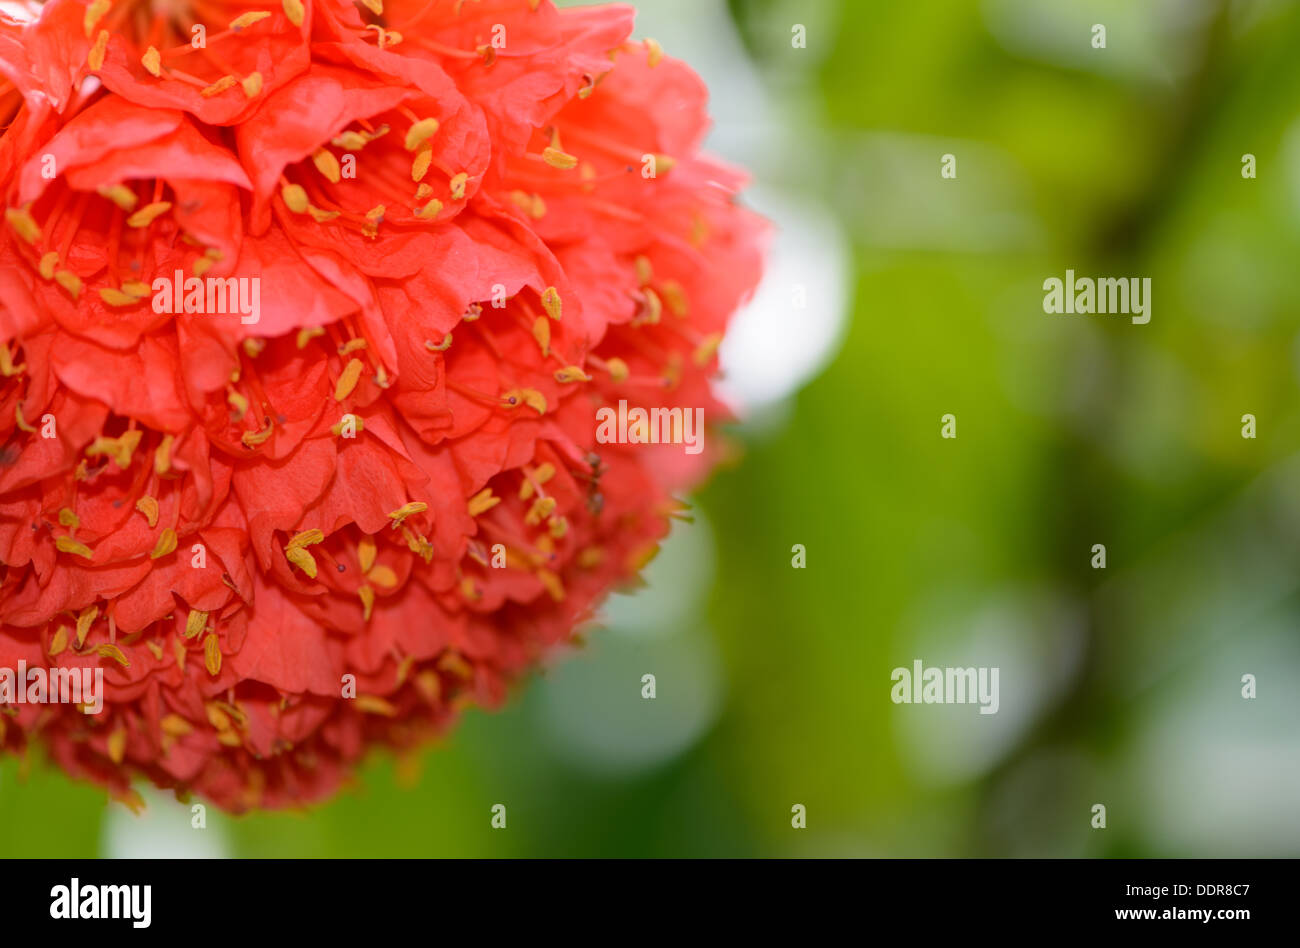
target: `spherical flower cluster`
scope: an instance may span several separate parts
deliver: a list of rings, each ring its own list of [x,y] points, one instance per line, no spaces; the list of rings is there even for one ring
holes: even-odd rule
[[[707,122],[702,82],[651,40],[631,43],[632,9],[612,6],[559,10],[544,0],[340,0],[49,0],[27,21],[0,16],[0,629],[0,669],[43,669],[49,700],[18,701],[23,682],[0,677],[0,749],[18,753],[37,742],[60,767],[134,803],[133,776],[237,810],[303,804],[333,792],[371,745],[408,748],[446,729],[463,706],[499,704],[509,684],[574,635],[610,588],[637,576],[716,452],[598,438],[597,411],[620,403],[724,416],[709,386],[726,321],[759,279],[764,224],[735,202],[742,175],[699,152]],[[82,669],[103,671],[100,706],[52,699]]]

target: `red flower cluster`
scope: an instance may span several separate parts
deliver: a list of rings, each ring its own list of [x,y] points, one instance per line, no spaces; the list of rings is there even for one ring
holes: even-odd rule
[[[103,711],[56,703],[0,705],[0,749],[20,750],[36,739],[68,773],[100,781],[130,803],[132,773],[237,810],[304,803],[332,792],[370,744],[407,747],[445,729],[464,705],[499,703],[508,683],[573,634],[603,594],[646,564],[678,506],[671,494],[702,475],[712,451],[695,457],[678,445],[598,444],[596,410],[614,404],[716,411],[708,382],[726,320],[759,279],[763,223],[733,202],[741,175],[698,153],[707,124],[703,84],[653,42],[629,43],[633,11],[621,5],[559,11],[546,0],[292,0],[263,9],[250,0],[49,0],[32,23],[0,18],[0,455],[0,669],[103,669]]]

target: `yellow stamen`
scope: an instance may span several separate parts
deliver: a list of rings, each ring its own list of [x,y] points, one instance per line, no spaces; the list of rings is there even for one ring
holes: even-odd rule
[[[54,657],[60,654],[66,649],[68,642],[68,627],[61,625],[56,632],[52,639],[47,653],[50,657]]]
[[[662,46],[658,42],[652,38],[646,38],[645,43],[647,51],[647,63],[648,67],[653,68],[658,65],[662,59],[664,54]]]
[[[413,181],[420,182],[426,174],[429,169],[432,157],[432,153],[431,149],[425,149],[417,154],[412,163],[412,168],[411,172]]]
[[[121,307],[134,305],[140,302],[140,298],[124,292],[118,289],[109,287],[110,288],[101,288],[98,292],[101,298],[106,305],[116,307]]]
[[[544,291],[541,297],[541,302],[544,309],[548,316],[553,320],[560,321],[562,314],[562,301],[558,292],[554,286],[550,286]]]
[[[95,0],[86,7],[83,19],[84,34],[87,39],[91,37],[99,22],[111,7],[111,0]]]
[[[89,560],[93,559],[93,551],[86,545],[69,537],[61,536],[56,539],[56,548],[61,552],[69,553],[77,555]]]
[[[704,339],[695,351],[693,356],[696,366],[703,367],[711,360],[716,352],[723,337],[723,333],[713,333]]]
[[[362,573],[367,575],[375,562],[377,555],[377,546],[373,537],[366,535],[358,542],[358,557]]]
[[[427,511],[428,507],[426,503],[413,501],[405,504],[400,508],[389,513],[388,517],[394,520],[393,527],[395,528],[403,523],[405,519],[417,513]]]
[[[131,666],[125,655],[117,645],[109,643],[104,643],[97,646],[95,650],[101,657],[106,657],[111,658],[126,668]]]
[[[294,534],[287,544],[286,549],[302,548],[311,545],[319,544],[324,541],[325,536],[322,530],[314,528]]]
[[[353,358],[348,363],[337,381],[334,396],[336,400],[341,402],[353,392],[357,385],[364,366],[359,359]]]
[[[92,624],[97,617],[99,612],[98,606],[93,605],[83,610],[78,616],[76,627],[75,647],[79,649],[82,647]]]
[[[616,383],[620,383],[626,380],[629,376],[629,369],[626,363],[621,358],[611,358],[606,361],[606,367],[610,374],[612,380]]]
[[[578,165],[578,159],[574,156],[556,148],[547,146],[542,153],[542,157],[545,162],[552,167],[562,170],[570,170]]]
[[[415,151],[437,132],[440,126],[439,121],[435,118],[424,118],[411,125],[406,134],[404,146],[407,151]],[[425,161],[426,166],[431,157],[430,152],[430,158]]]
[[[425,340],[425,347],[431,351],[436,351],[438,352],[445,351],[450,347],[452,340],[452,333],[448,332],[441,343],[435,346],[430,340]]]
[[[553,497],[539,497],[534,503],[524,518],[525,525],[534,526],[538,525],[552,513],[557,505],[557,500]]]
[[[424,219],[431,219],[436,218],[443,208],[442,202],[438,199],[434,198],[421,208],[416,209],[414,213],[417,218]]]
[[[43,255],[38,264],[38,271],[43,279],[50,280],[53,278],[55,265],[58,261],[58,253],[54,251],[50,251]]]
[[[468,512],[471,517],[476,517],[500,503],[501,498],[493,496],[492,489],[487,487],[472,497],[468,503]]]
[[[462,172],[452,177],[449,183],[451,196],[453,200],[464,200],[468,178],[468,173]]]
[[[194,638],[204,631],[207,626],[209,615],[207,611],[195,610],[192,609],[188,614],[186,623],[185,634],[185,638]]]
[[[331,183],[339,183],[341,179],[341,171],[339,163],[331,151],[321,148],[312,155],[312,161],[319,172]]]
[[[222,657],[218,638],[215,633],[210,633],[204,641],[205,667],[209,674],[215,677],[221,671]]]
[[[364,6],[373,13],[378,16],[383,14],[383,5],[382,0],[362,0]]]
[[[142,228],[147,226],[157,217],[171,209],[172,205],[170,201],[159,201],[150,203],[134,213],[127,220],[128,227],[137,228]]]
[[[550,322],[545,316],[540,316],[535,319],[532,329],[532,333],[535,340],[538,344],[544,357],[549,356],[549,348],[551,339]]]
[[[151,529],[155,527],[159,516],[159,505],[157,500],[151,496],[146,495],[137,500],[135,505],[135,509],[143,514],[146,518],[148,524]]]
[[[87,64],[91,72],[97,71],[102,68],[110,35],[107,30],[100,30],[88,54]]]
[[[54,278],[57,283],[75,299],[78,299],[82,291],[83,287],[82,280],[69,270],[60,270],[55,272]]]
[[[5,217],[8,224],[12,227],[19,237],[29,244],[36,244],[41,238],[41,230],[29,212],[30,203],[22,208],[6,208]]]
[[[161,59],[160,52],[153,46],[149,46],[140,61],[148,73],[155,77],[161,77]]]
[[[304,548],[291,548],[286,550],[286,558],[293,564],[297,566],[309,577],[313,579],[317,577],[317,565],[313,556]]]
[[[263,78],[260,72],[256,71],[241,80],[241,86],[247,98],[251,98],[255,97],[261,92],[263,85]]]
[[[124,759],[128,734],[125,728],[120,726],[110,734],[107,741],[107,751],[110,759],[115,765],[120,765]]]
[[[309,202],[306,192],[299,184],[287,184],[282,187],[281,196],[290,211],[297,214],[307,213]],[[303,333],[309,330],[301,330],[299,336]],[[324,333],[320,329],[317,334]],[[299,348],[303,348],[300,343]]]
[[[391,717],[396,716],[397,710],[391,703],[380,697],[369,695],[357,695],[355,701],[357,708],[363,712]]]
[[[299,330],[296,341],[298,350],[304,348],[310,340],[325,335],[325,330],[320,327],[308,327]]]
[[[216,96],[238,84],[239,80],[234,75],[225,75],[210,85],[199,91],[201,96],[207,98]]]
[[[138,447],[143,435],[142,430],[127,431],[117,438],[97,437],[84,453],[89,457],[104,455],[111,457],[118,467],[124,469],[130,466],[134,450]]]
[[[175,551],[178,541],[178,536],[175,530],[170,527],[166,527],[162,532],[151,555],[151,559],[157,559],[170,554]]]
[[[554,377],[558,383],[569,383],[579,381],[590,381],[591,377],[580,366],[568,366],[554,373]]]
[[[398,578],[394,570],[390,567],[383,565],[378,565],[368,572],[368,578],[378,584],[387,588],[395,588],[398,582]]]
[[[230,29],[237,32],[262,20],[270,17],[272,13],[265,11],[251,11],[242,14],[235,19],[230,24]]]
[[[299,0],[282,0],[282,7],[286,16],[294,27],[301,26],[304,19],[305,11],[304,4]]]
[[[340,211],[326,211],[312,206],[308,208],[309,215],[318,223],[322,223],[331,221],[340,216]]]
[[[160,476],[164,475],[169,471],[171,466],[170,461],[172,445],[174,441],[174,436],[169,434],[164,437],[155,451],[154,460],[154,469],[156,474]]]
[[[363,607],[363,620],[368,622],[371,616],[375,600],[375,591],[370,585],[362,585],[358,590],[358,594],[361,600]]]

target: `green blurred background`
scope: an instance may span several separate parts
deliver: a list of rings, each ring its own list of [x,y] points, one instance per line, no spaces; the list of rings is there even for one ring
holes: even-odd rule
[[[470,713],[444,744],[403,765],[378,755],[333,803],[305,812],[228,818],[209,808],[207,830],[191,830],[189,809],[155,794],[143,818],[35,762],[24,781],[13,759],[0,763],[0,855],[474,856],[1300,856],[1300,405],[1295,397],[1300,348],[1300,5],[1288,2],[1084,2],[1080,0],[643,0],[638,31],[699,68],[714,92],[714,149],[754,171],[751,201],[780,227],[767,281],[725,348],[729,390],[742,408],[740,462],[717,473],[651,569],[648,589],[610,601],[605,628],[521,689],[503,713]],[[1042,281],[1070,268],[1082,275],[1151,277],[1152,320],[1044,315]],[[891,671],[918,658],[931,665],[1000,667],[1000,710],[890,703]],[[507,804],[508,829],[489,827],[494,803]],[[939,438],[944,413],[957,416],[958,438]],[[957,178],[940,178],[941,155],[957,156]],[[657,699],[640,698],[644,673],[657,675]],[[1242,414],[1257,416],[1258,438],[1241,437]],[[1242,699],[1242,675],[1258,676],[1258,697]],[[1106,544],[1107,569],[1090,567],[1094,543]],[[792,805],[807,807],[807,829],[791,827]],[[792,545],[806,546],[807,568],[791,568]],[[1106,49],[1091,47],[1094,23],[1107,26]],[[1107,806],[1107,828],[1091,828],[1095,803]],[[1246,153],[1257,157],[1258,178],[1241,176]],[[795,24],[806,27],[806,49],[791,44]]]

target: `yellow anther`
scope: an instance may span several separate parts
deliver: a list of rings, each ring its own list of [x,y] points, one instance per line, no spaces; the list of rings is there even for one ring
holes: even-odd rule
[[[253,448],[265,443],[271,437],[274,432],[274,423],[269,421],[265,427],[257,431],[246,431],[241,434],[241,442],[248,447]]]
[[[318,223],[322,223],[331,221],[340,216],[340,211],[326,211],[312,206],[308,208],[309,215]]]
[[[652,282],[653,276],[653,269],[650,261],[645,255],[638,255],[635,259],[634,264],[639,286],[647,286]]]
[[[84,544],[69,537],[61,536],[56,539],[56,548],[61,552],[74,554],[82,557],[88,560],[93,559],[93,551]]]
[[[442,202],[434,197],[428,203],[414,211],[414,215],[418,218],[428,220],[436,218],[443,208]]]
[[[391,568],[381,564],[368,571],[368,578],[377,584],[386,588],[395,588],[398,583],[398,578],[395,571]]]
[[[710,335],[704,339],[696,349],[693,356],[694,361],[697,367],[703,367],[713,358],[723,338],[723,334],[719,332]]]
[[[405,151],[415,151],[436,133],[440,126],[439,121],[435,118],[424,118],[413,123],[408,130],[404,142]]]
[[[140,299],[150,295],[152,291],[149,284],[138,280],[123,282],[121,289],[130,295]]]
[[[215,677],[221,671],[222,659],[218,637],[215,633],[209,633],[204,642],[205,667],[209,674]]]
[[[309,202],[306,192],[299,184],[285,184],[281,190],[281,197],[290,211],[297,214],[307,213]]]
[[[128,735],[125,726],[119,726],[107,737],[107,752],[110,759],[115,765],[120,765],[124,759]]]
[[[92,72],[97,71],[102,68],[110,35],[107,30],[100,30],[87,56],[87,65]]]
[[[234,75],[225,75],[210,85],[200,90],[200,96],[207,98],[216,96],[238,84],[239,80]]]
[[[554,377],[558,383],[569,383],[581,381],[590,381],[591,377],[580,367],[575,365],[571,365],[554,372]]]
[[[141,63],[149,74],[155,77],[161,77],[161,59],[160,52],[153,46],[149,46],[141,58]]]
[[[48,281],[53,278],[55,265],[58,261],[58,253],[54,251],[50,251],[42,256],[38,264],[38,271],[42,278]]]
[[[662,312],[662,304],[656,292],[648,286],[643,289],[644,297],[644,306],[636,322],[640,323],[657,324],[660,320]]]
[[[413,501],[405,504],[401,507],[389,513],[388,517],[394,520],[393,528],[400,526],[407,518],[421,512],[427,511],[428,507],[426,503]]]
[[[301,0],[282,0],[282,7],[286,16],[293,26],[301,26],[305,15],[305,8]]]
[[[202,278],[214,264],[215,260],[207,256],[196,259],[191,269],[194,277]]]
[[[346,365],[336,384],[334,395],[336,401],[341,401],[348,397],[355,389],[359,381],[363,367],[361,360],[353,358]]]
[[[296,340],[297,348],[302,350],[312,339],[325,335],[325,330],[321,327],[307,327],[299,330]]]
[[[493,496],[492,489],[487,487],[469,499],[468,506],[468,512],[471,517],[475,517],[485,512],[500,503],[501,498]]]
[[[171,737],[182,737],[194,731],[192,726],[182,715],[171,713],[160,719],[159,724],[163,733]]]
[[[98,292],[102,300],[106,305],[116,307],[122,307],[134,305],[140,302],[140,298],[129,294],[115,288],[100,288]]]
[[[0,374],[7,378],[22,373],[26,368],[26,363],[15,365],[12,360],[13,357],[8,348],[8,344],[0,344]]]
[[[424,341],[425,347],[431,351],[435,351],[440,352],[448,349],[452,341],[452,335],[449,331],[440,344],[435,345],[429,340]]]
[[[568,520],[562,516],[553,518],[550,522],[548,527],[550,536],[557,539],[561,538],[567,534],[568,526]]]
[[[425,149],[417,154],[412,163],[411,175],[413,181],[420,182],[428,172],[431,163],[432,155],[431,149]]]
[[[364,148],[368,142],[367,138],[359,132],[347,130],[331,140],[331,144],[347,151],[358,151]]]
[[[248,410],[249,406],[248,399],[241,393],[233,390],[227,393],[227,401],[235,411],[237,421],[242,421]]]
[[[551,515],[558,503],[555,497],[539,497],[534,503],[525,516],[524,523],[530,526],[535,526]]]
[[[362,574],[368,573],[375,562],[377,555],[377,544],[372,536],[367,535],[362,537],[358,544],[358,558]]]
[[[142,439],[143,432],[137,429],[125,432],[117,438],[97,437],[85,451],[88,457],[107,455],[122,469],[129,467],[134,451]]]
[[[241,86],[247,98],[251,98],[255,97],[261,92],[263,85],[263,77],[260,72],[256,71],[241,80]]]
[[[166,527],[162,532],[151,554],[151,559],[158,559],[175,551],[178,541],[178,537],[176,531],[170,527]]]
[[[425,201],[433,194],[433,190],[432,186],[426,183],[421,183],[417,189],[415,197],[416,202],[421,202]]]
[[[111,7],[111,0],[94,0],[86,8],[83,19],[83,28],[85,37],[89,39],[94,32],[96,26]]]
[[[364,584],[358,590],[358,594],[363,606],[363,620],[368,622],[371,616],[375,600],[375,591],[371,586]]]
[[[57,283],[75,299],[78,299],[82,291],[83,287],[82,280],[69,270],[59,270],[54,273],[54,278]]]
[[[68,528],[71,532],[75,532],[80,526],[80,518],[70,509],[65,507],[60,509],[57,518],[60,525]]]
[[[192,609],[187,616],[185,631],[185,638],[195,638],[206,629],[209,616],[209,612]]]
[[[365,217],[367,221],[377,224],[383,221],[386,213],[386,208],[384,204],[379,204],[367,211]]]
[[[30,433],[36,431],[35,427],[26,422],[22,412],[21,401],[16,401],[14,407],[16,425],[20,430]],[[79,479],[85,479],[81,476],[81,470],[79,467],[78,471]]]
[[[383,5],[382,0],[362,0],[364,6],[373,13],[378,16],[383,14]]]
[[[92,605],[83,610],[78,616],[76,626],[75,648],[80,649],[84,643],[91,626],[97,617],[99,612],[98,606]]]
[[[578,159],[574,156],[556,148],[547,146],[542,153],[542,157],[545,162],[552,167],[562,170],[570,170],[578,165]]]
[[[392,717],[398,713],[397,708],[388,701],[380,697],[371,695],[357,695],[355,699],[356,708],[366,713],[375,714]]]
[[[673,280],[669,280],[660,284],[660,291],[664,301],[675,317],[682,318],[689,314],[689,306],[685,292],[679,283]]]
[[[533,323],[532,331],[533,337],[540,347],[543,357],[548,356],[551,337],[550,322],[545,316],[538,316]]]
[[[626,380],[629,376],[629,369],[626,363],[620,358],[611,358],[606,361],[606,367],[610,374],[612,380],[616,383],[620,383]]]
[[[545,589],[552,599],[557,602],[565,600],[565,591],[562,583],[557,575],[549,570],[545,569],[539,569],[536,574]]]
[[[343,420],[331,426],[331,431],[336,437],[342,436],[344,429],[348,427],[348,421],[351,420],[351,430],[357,432],[361,432],[365,430],[365,426],[364,419],[350,413],[343,416]]]
[[[313,579],[317,577],[317,565],[313,557],[306,549],[299,547],[286,548],[285,555],[289,562],[297,566],[309,577]]]
[[[356,351],[366,349],[368,344],[366,339],[358,337],[349,340],[339,347],[337,351],[341,355],[346,355]]]
[[[131,215],[127,220],[128,227],[136,228],[147,227],[154,219],[170,210],[173,205],[168,201],[157,201],[146,205]]]
[[[453,200],[463,200],[465,196],[468,179],[468,174],[464,172],[460,172],[451,178],[449,183],[451,196]]]
[[[671,171],[677,163],[675,159],[668,155],[664,154],[657,154],[653,156],[654,158],[654,166],[656,173],[666,173]]]
[[[653,68],[658,65],[662,59],[664,54],[662,46],[658,42],[652,38],[646,38],[645,43],[647,51],[647,63],[648,67]]]
[[[237,32],[262,20],[270,17],[272,13],[265,11],[251,11],[242,14],[235,19],[230,24],[230,29]]]
[[[325,538],[323,531],[317,528],[313,528],[296,534],[291,538],[286,546],[286,550],[301,548],[323,542]]]
[[[174,440],[174,435],[167,434],[155,450],[154,459],[154,472],[159,476],[165,475],[171,469],[171,450]]]
[[[312,161],[319,172],[331,183],[338,183],[341,179],[341,171],[339,163],[331,151],[321,148],[312,155]]]
[[[34,244],[41,239],[41,230],[30,213],[30,203],[21,208],[6,208],[5,213],[6,221],[22,240],[29,244]]]
[[[541,296],[541,303],[547,315],[553,320],[560,321],[562,314],[562,301],[558,292],[554,286],[550,286],[545,290]]]
[[[120,183],[97,188],[97,194],[111,201],[124,211],[130,212],[135,209],[138,199],[135,193],[125,185]]]
[[[146,495],[137,500],[135,505],[135,509],[144,515],[148,524],[151,529],[155,527],[158,520],[160,510],[158,501],[151,496]]]
[[[60,625],[58,629],[52,638],[47,653],[50,657],[54,657],[60,654],[66,649],[68,642],[68,627]]]

